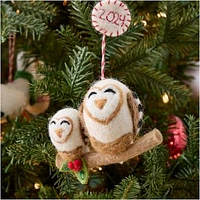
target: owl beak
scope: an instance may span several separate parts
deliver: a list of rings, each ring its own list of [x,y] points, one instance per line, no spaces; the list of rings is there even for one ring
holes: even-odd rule
[[[62,136],[63,129],[57,129],[55,132],[57,136],[61,138]]]
[[[95,104],[99,109],[103,109],[103,108],[107,101],[106,99],[101,99],[103,100],[95,100]]]

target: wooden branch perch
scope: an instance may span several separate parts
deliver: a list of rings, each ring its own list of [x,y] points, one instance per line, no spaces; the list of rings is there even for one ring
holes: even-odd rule
[[[139,138],[132,144],[130,146],[126,151],[119,153],[116,155],[103,154],[96,152],[90,152],[85,154],[85,159],[87,164],[89,168],[93,168],[95,167],[113,164],[126,161],[139,155],[153,148],[162,143],[163,139],[162,135],[158,129],[154,129]],[[58,154],[56,156],[56,165],[59,169],[64,160],[62,158],[64,157]]]

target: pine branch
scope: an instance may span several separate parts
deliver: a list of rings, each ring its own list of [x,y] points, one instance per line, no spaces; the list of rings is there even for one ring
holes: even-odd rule
[[[78,1],[71,1],[71,6],[69,9],[72,21],[73,19],[74,21],[74,25],[82,36],[82,40],[84,40],[84,43],[88,46],[89,50],[90,50],[98,55],[100,55],[101,37],[102,37],[101,34],[97,33],[93,27],[92,28],[91,18],[91,14],[92,10],[90,4],[90,2],[82,1],[76,0]]]
[[[127,177],[121,181],[119,185],[116,185],[113,192],[113,196],[118,199],[133,199],[137,198],[140,192],[140,186],[137,178],[136,178],[132,176],[129,176]]]
[[[175,175],[176,178],[183,180],[196,180],[196,182],[199,178],[199,172],[198,168],[194,168],[194,167],[190,165],[185,165],[187,166],[181,166],[183,167],[179,169],[179,170]]]
[[[25,5],[28,2],[17,2],[22,6],[22,10],[20,11],[21,7],[19,5],[19,13],[16,13],[16,11],[14,11],[13,7],[5,3],[1,4],[2,8],[1,12],[2,16],[1,38],[1,43],[5,41],[7,37],[11,34],[19,32],[20,34],[25,36],[27,38],[28,34],[32,34],[32,37],[34,41],[37,35],[38,39],[39,40],[42,34],[44,34],[47,28],[47,19],[52,18],[53,14],[49,14],[52,12],[53,13],[55,12],[55,8],[51,5],[47,3],[44,3],[43,7],[47,7],[46,8],[43,13],[39,11],[37,12],[40,17],[41,18],[36,17],[34,13],[32,12],[23,12],[23,6],[24,4],[26,9],[28,5]],[[39,2],[35,4],[29,4],[30,7],[29,10],[33,9],[40,10],[41,8],[40,9],[41,4]],[[44,17],[45,12],[46,9],[50,9],[47,13],[46,17]]]
[[[166,40],[171,38],[171,36],[173,36],[172,38],[175,38],[179,34],[183,36],[186,32],[191,29],[193,30],[191,31],[197,32],[198,30],[199,9],[199,5],[198,2],[191,2],[185,6],[182,6],[184,5],[180,2],[178,1],[176,2],[163,2],[164,5],[162,5],[163,11],[167,13],[166,24],[165,34],[164,37]],[[186,34],[187,37],[192,35],[190,35],[190,34]],[[167,8],[166,12],[165,9],[165,8]],[[187,31],[183,32],[185,31],[183,30],[187,30]],[[197,24],[196,25],[196,26],[193,25]]]
[[[127,50],[128,49],[134,46],[137,40],[141,39],[142,36],[143,38],[143,34],[140,32],[144,31],[144,27],[142,21],[141,23],[142,17],[138,15],[136,8],[136,4],[134,4],[131,8],[131,15],[132,17],[130,26],[127,31],[123,34],[117,37],[106,37],[106,52],[108,57],[113,56],[117,57],[115,56],[123,57]]]
[[[189,100],[190,93],[189,89],[186,88],[186,86],[180,84],[180,82],[165,74],[160,72],[153,68],[146,67],[142,66],[144,67],[126,68],[122,69],[125,70],[125,75],[128,82],[131,83],[137,84],[146,89],[152,91],[152,93],[156,95],[161,97],[164,92],[166,92],[171,96],[174,98],[172,100],[175,104],[175,106],[181,106],[186,104]]]
[[[34,2],[27,1],[19,2],[21,1],[16,1],[13,5],[13,6],[15,10],[19,9],[21,13],[22,11],[26,16],[30,15],[36,17],[34,18],[39,18],[41,21],[48,22],[50,21],[51,22],[56,15],[57,9],[52,3],[50,3],[42,1],[32,1]]]
[[[187,144],[186,148],[178,159],[176,163],[174,165],[171,170],[171,176],[173,176],[177,178],[182,180],[186,180],[190,181],[191,180],[195,180],[197,181],[199,177],[199,156],[198,158],[199,152],[199,119],[195,119],[194,116],[188,115],[187,114],[185,118],[184,119],[186,125],[187,135]]]
[[[68,62],[70,53],[72,50],[71,48],[70,52],[66,51],[65,50],[62,46],[63,45],[61,41],[59,39],[57,32],[54,30],[47,30],[45,34],[41,36],[40,41],[34,41],[29,38],[24,42],[24,38],[23,37],[20,46],[19,44],[19,49],[25,49],[30,55],[30,57],[36,57],[40,60],[41,60],[48,66],[50,66],[52,68],[56,69],[56,68],[60,70],[63,66],[65,62]],[[48,49],[48,51],[44,51],[44,49]],[[38,69],[38,71],[42,71],[42,69]],[[43,68],[47,68],[45,67],[47,66],[43,67]],[[45,69],[43,69],[44,72]]]
[[[53,176],[52,178],[55,178],[56,176],[57,182],[56,180],[55,185],[58,187],[56,187],[60,192],[61,195],[66,195],[71,198],[74,198],[74,195],[76,192],[77,187],[79,183],[76,178],[75,178],[69,173],[65,173],[57,171],[56,172]]]
[[[58,30],[57,28],[57,34],[56,34],[58,38],[57,40],[61,43],[64,50],[66,51],[68,55],[72,55],[74,47],[78,45],[79,46],[85,46],[84,44],[84,40],[81,39],[81,34],[78,32],[72,27],[68,25],[65,26],[65,27],[62,25],[60,25],[60,29]]]
[[[125,54],[128,47],[130,48],[130,46],[132,47],[135,42],[136,41],[137,41],[139,37],[143,36],[143,33],[142,35],[141,31],[143,28],[143,24],[140,22],[139,22],[141,19],[141,17],[138,17],[137,22],[139,23],[135,25],[133,25],[123,34],[117,37],[107,37],[106,46],[107,54],[111,56],[116,56],[116,55],[121,57],[124,53]]]
[[[187,180],[181,179],[176,179],[174,180],[173,181],[173,190],[172,190],[169,198],[172,199],[198,199],[199,197],[199,181],[194,182],[194,181]]]
[[[102,193],[92,192],[86,191],[88,192],[80,192],[79,194],[75,194],[74,197],[76,199],[114,199],[112,198],[121,199],[130,199],[137,198],[139,193],[140,193],[140,186],[138,182],[137,178],[133,177],[134,176],[130,176],[125,178],[119,183],[121,184],[117,185],[116,185],[113,191]]]
[[[74,56],[75,57],[70,57],[70,63],[71,67],[65,65],[66,72],[62,72],[67,87],[63,88],[67,90],[68,90],[68,94],[70,99],[73,101],[74,105],[78,106],[76,104],[84,95],[86,90],[90,83],[90,80],[92,80],[92,74],[91,70],[93,66],[91,62],[91,61],[93,54],[89,52],[87,48],[83,48],[77,47],[78,51],[73,50]]]
[[[12,158],[10,163],[13,164],[33,165],[36,163],[47,162],[50,166],[54,167],[55,150],[53,147],[48,137],[47,132],[47,127],[48,119],[42,116],[37,118],[29,123],[22,125],[18,128],[13,130],[15,132],[16,136],[16,141],[6,147],[8,155]],[[10,133],[5,133],[8,134]]]
[[[184,151],[185,156],[190,158],[191,160],[192,161],[196,163],[197,161],[198,163],[198,156],[197,158],[199,151],[199,119],[195,119],[195,117],[190,115],[186,115],[186,117],[184,119],[186,126],[188,136],[187,143],[187,147],[185,153]]]
[[[47,67],[44,68],[38,68],[38,73],[43,75],[44,77],[44,79],[40,80],[35,80],[33,81],[33,85],[31,85],[31,90],[35,93],[39,92],[40,93],[50,94],[51,98],[55,100],[53,101],[60,100],[60,99],[64,101],[68,100],[67,99],[65,96],[65,99],[62,99],[65,95],[65,91],[61,90],[63,89],[64,79],[62,75],[62,71],[55,68]],[[59,90],[55,90],[55,88],[60,88]],[[57,81],[58,76],[60,81]]]
[[[124,66],[131,67],[129,63],[134,63],[136,67],[142,65],[151,66],[155,64],[158,58],[155,60],[156,57],[160,57],[166,60],[166,52],[174,54],[176,52],[183,54],[185,54],[191,51],[198,51],[198,38],[194,36],[198,35],[199,29],[198,23],[199,13],[198,6],[198,2],[190,3],[185,9],[180,2],[167,2],[163,1],[159,3],[159,8],[161,12],[166,13],[166,18],[159,18],[157,26],[158,26],[156,33],[150,33],[146,34],[142,40],[138,41],[135,45],[128,49],[126,54],[121,58],[117,58],[115,61],[118,67]],[[176,45],[176,42],[181,43],[181,45]]]
[[[69,65],[65,64],[65,70],[60,69],[60,70],[53,68],[48,67],[46,68],[41,68],[39,72],[45,76],[45,78],[41,80],[35,81],[33,86],[34,90],[35,91],[39,91],[42,93],[48,93],[54,100],[58,100],[61,102],[66,102],[67,101],[72,102],[73,106],[76,107],[80,102],[86,90],[90,84],[90,82],[92,79],[92,74],[91,70],[93,66],[91,62],[93,55],[86,47],[82,48],[77,46],[77,50],[73,50],[73,56],[69,56]],[[59,88],[59,90],[55,90],[55,88]],[[59,76],[59,82],[57,79]]]
[[[80,192],[79,194],[75,194],[74,197],[76,199],[111,199],[113,198],[112,193],[113,192],[106,193],[102,193],[92,192],[86,191],[88,192]]]
[[[168,158],[166,149],[162,146],[159,146],[144,154],[144,156],[145,162],[144,160],[145,172],[144,179],[145,181],[142,187],[143,191],[143,193],[142,197],[145,198],[151,199],[152,198],[166,198],[169,192],[171,185],[168,180],[167,173],[166,175],[167,170],[166,166],[167,158]]]
[[[82,2],[78,0],[79,1],[71,1],[71,6],[69,10],[70,10],[71,15],[71,19],[75,20],[75,26],[79,28],[81,34],[85,34],[86,37],[88,35],[90,38],[91,36],[90,41],[92,41],[97,42],[99,38],[95,32],[94,29],[91,24],[90,18],[91,12],[91,8],[88,2],[82,1]],[[93,40],[97,39],[96,40],[96,41]]]
[[[194,50],[198,51],[198,39],[196,35],[199,31],[199,15],[198,2],[192,2],[184,7],[183,6],[180,2],[164,2],[162,6],[164,11],[167,6],[166,15],[167,13],[167,15],[163,40],[164,43],[167,44],[168,49],[172,54],[176,52],[182,53],[185,54],[190,51]],[[176,44],[179,43],[179,45]]]
[[[39,194],[39,198],[42,199],[59,199],[59,194],[58,196],[57,192],[54,187],[47,186],[43,186],[43,184],[40,188]]]
[[[145,35],[143,39],[136,41],[138,42],[132,43],[135,44],[126,49],[126,54],[123,55],[123,57],[114,59],[116,60],[113,62],[116,63],[117,67],[117,69],[122,67],[120,66],[125,66],[131,68],[130,63],[134,63],[135,66],[139,66],[144,65],[151,66],[156,63],[154,59],[158,60],[159,57],[163,57],[159,49],[162,44],[162,38],[160,37],[160,33],[155,33],[151,35]]]

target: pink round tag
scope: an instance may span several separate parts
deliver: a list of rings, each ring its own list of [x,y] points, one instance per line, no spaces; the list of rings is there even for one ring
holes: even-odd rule
[[[128,28],[130,24],[131,20],[131,15],[128,8],[127,7],[124,3],[118,0],[103,0],[95,5],[92,12],[92,24],[95,29],[99,32],[106,35],[107,36],[111,36],[113,37],[118,36],[124,33]]]

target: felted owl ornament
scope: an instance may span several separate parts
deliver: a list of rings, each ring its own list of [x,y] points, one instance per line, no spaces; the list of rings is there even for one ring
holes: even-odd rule
[[[49,130],[49,134],[52,144],[54,145],[58,152],[65,152],[67,161],[71,161],[82,156],[84,149],[84,143],[81,134],[80,128],[79,115],[77,110],[72,108],[66,108],[59,110],[51,119],[48,126]]]
[[[56,163],[58,163],[60,159],[61,160],[62,164],[56,164],[62,172],[71,172],[77,177],[80,182],[84,184],[87,183],[88,179],[88,170],[85,162],[82,156],[84,154],[85,150],[85,146],[84,142],[82,138],[80,125],[79,114],[78,110],[71,108],[65,108],[60,110],[51,118],[48,126],[49,134],[52,143],[55,147],[57,149],[58,153],[56,157]]]
[[[81,123],[85,130],[85,134],[89,137],[92,147],[98,152],[106,154],[116,154],[125,151],[134,140],[140,130],[142,123],[143,111],[143,107],[136,93],[132,94],[131,90],[125,85],[119,81],[110,78],[108,79],[104,79],[97,82],[91,87],[85,96],[82,104],[80,108]]]

